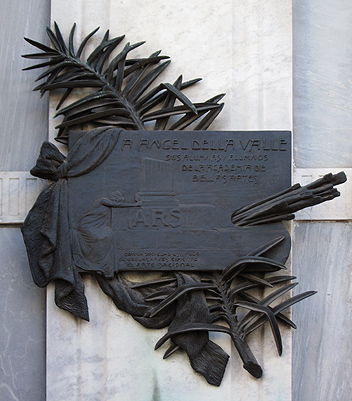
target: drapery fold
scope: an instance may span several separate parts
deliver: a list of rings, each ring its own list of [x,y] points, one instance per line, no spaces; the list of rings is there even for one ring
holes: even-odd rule
[[[192,368],[197,372],[203,375],[209,384],[219,386],[222,380],[229,357],[223,349],[215,343],[210,340],[208,332],[195,332],[180,334],[172,337],[173,342],[186,352],[190,360]],[[195,323],[211,323],[211,317],[204,293],[203,291],[194,291],[180,297],[176,305],[175,317],[169,327],[169,332],[175,331],[185,325]],[[193,284],[201,282],[196,276],[182,273],[177,273],[178,286],[185,284]]]
[[[73,258],[68,201],[68,178],[75,177],[88,173],[97,167],[110,155],[118,140],[121,130],[114,128],[100,128],[85,133],[70,149],[67,157],[60,153],[56,146],[48,142],[43,143],[36,165],[30,172],[34,176],[52,181],[41,193],[22,226],[22,232],[27,250],[31,272],[36,286],[46,287],[52,280],[55,284],[55,301],[57,306],[82,319],[89,320],[87,300],[84,294],[84,287]],[[129,282],[121,275],[117,274],[112,278],[107,278],[92,271],[91,275],[95,277],[103,291],[112,299],[118,308],[132,315],[139,323],[148,328],[162,328],[168,325],[174,329],[188,322],[208,322],[210,317],[204,294],[200,291],[181,297],[177,303],[156,316],[149,317],[153,306],[146,302],[142,294],[132,288]],[[220,385],[229,356],[218,346],[209,339],[208,333],[189,333],[176,336],[173,340],[189,357],[192,367],[204,376],[208,382],[214,385]],[[198,279],[186,274],[178,273],[178,285],[193,282]]]
[[[138,290],[131,289],[131,283],[120,274],[116,274],[114,278],[110,279],[100,275],[95,275],[98,282],[104,293],[110,297],[118,308],[132,315],[134,319],[147,328],[154,329],[158,329],[169,325],[169,331],[174,331],[186,324],[195,323],[210,323],[211,319],[208,306],[203,291],[197,291],[191,292],[182,296],[175,302],[156,315],[150,318],[150,313],[154,308],[154,306],[145,302],[143,297]],[[208,332],[196,332],[179,334],[172,337],[172,342],[187,354],[191,365],[194,370],[204,376],[208,383],[216,386],[220,386],[229,357],[225,351],[219,346],[209,339]],[[176,273],[177,279],[176,287],[186,284],[192,284],[201,282],[196,276],[183,273]],[[171,291],[175,287],[171,285],[163,288],[169,287]],[[153,289],[149,289],[151,294]]]
[[[60,153],[56,146],[48,142],[43,143],[36,165],[31,171],[31,175],[53,181],[40,194],[35,204],[29,213],[22,227],[22,232],[27,250],[31,272],[35,283],[40,287],[44,287],[51,281],[55,281],[55,302],[61,308],[82,319],[89,320],[88,308],[83,285],[73,262],[71,246],[71,237],[69,219],[67,178],[79,176],[85,174],[99,166],[110,154],[118,140],[121,130],[113,128],[98,128],[84,134],[70,149],[67,157]]]
[[[22,226],[22,230],[34,282],[40,287],[44,287],[53,281],[55,285],[55,301],[57,306],[82,319],[89,320],[88,307],[79,271],[83,272],[74,263],[69,208],[68,178],[78,177],[93,170],[109,157],[119,138],[122,129],[107,127],[86,132],[71,146],[67,157],[60,153],[56,146],[48,142],[43,143],[36,165],[31,171],[32,175],[52,181],[41,193]],[[187,353],[193,369],[203,375],[211,385],[220,385],[229,357],[219,346],[210,340],[207,331],[197,331],[170,335],[185,326],[200,324],[210,325],[212,321],[204,292],[199,290],[183,294],[173,304],[153,315],[153,300],[148,297],[121,274],[114,271],[114,262],[105,263],[111,267],[110,274],[104,274],[104,270],[95,267],[96,263],[93,258],[93,263],[86,271],[96,278],[101,288],[113,301],[118,308],[130,314],[136,320],[147,328],[161,328],[169,325],[169,333],[174,345],[165,353],[169,355],[176,349],[181,349]],[[318,198],[319,202],[331,199],[339,194],[333,186],[343,183],[346,179],[346,175],[342,172],[335,175],[329,174],[303,188],[310,190],[309,197]],[[200,282],[198,276],[175,271],[176,280],[171,279],[173,290],[184,285],[192,285]],[[232,216],[233,222],[237,223],[238,214],[246,219],[248,210],[254,209],[254,217],[263,215],[262,211],[257,212],[257,206],[265,203],[271,214],[272,208],[267,199],[248,207],[243,208]],[[306,207],[306,191],[301,201],[299,197],[295,210]],[[269,197],[269,201],[280,202],[282,194]],[[259,224],[273,222],[260,219]],[[298,189],[295,185],[287,191]],[[296,201],[295,193],[291,200]],[[151,287],[148,291],[156,293]],[[103,207],[112,207],[110,203]],[[79,255],[85,257],[84,252]]]

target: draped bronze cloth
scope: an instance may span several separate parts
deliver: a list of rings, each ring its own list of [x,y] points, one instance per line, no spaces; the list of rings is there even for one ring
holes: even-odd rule
[[[31,270],[34,282],[40,287],[44,287],[51,281],[55,281],[55,302],[59,307],[68,311],[80,318],[88,320],[88,309],[82,282],[73,263],[71,248],[71,241],[69,219],[67,178],[80,176],[87,173],[97,167],[109,156],[117,141],[121,130],[115,129],[100,128],[89,132],[76,142],[71,148],[67,157],[60,153],[56,146],[48,142],[43,143],[36,165],[31,171],[32,175],[53,181],[42,191],[33,207],[29,213],[22,227],[22,231],[27,250]]]
[[[30,267],[35,284],[44,288],[52,281],[55,285],[55,301],[57,306],[82,319],[89,320],[88,307],[83,284],[72,254],[72,243],[68,203],[68,178],[78,177],[94,169],[107,159],[117,143],[121,129],[106,127],[86,132],[70,149],[67,157],[60,153],[56,146],[48,142],[43,143],[36,165],[31,171],[32,175],[52,181],[41,193],[22,226],[22,232],[27,250]],[[117,273],[111,278],[105,277],[92,269],[89,273],[96,278],[101,288],[114,302],[118,308],[132,315],[139,323],[148,328],[161,328],[169,325],[173,329],[187,323],[210,323],[210,316],[203,292],[199,291],[184,296],[176,303],[157,315],[151,318],[150,313],[153,307],[144,300],[143,291],[132,289],[129,282],[121,275]],[[220,385],[229,356],[217,345],[210,340],[207,332],[197,332],[174,336],[173,341],[188,354],[193,369],[202,374],[208,382],[214,385]],[[186,274],[176,273],[178,285],[200,281],[197,277]]]

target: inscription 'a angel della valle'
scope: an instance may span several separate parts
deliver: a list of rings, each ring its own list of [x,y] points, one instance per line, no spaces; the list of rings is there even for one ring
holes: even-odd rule
[[[207,132],[206,139],[198,132],[179,132],[176,137],[170,132],[122,132],[111,154],[99,167],[87,174],[69,180],[71,225],[73,234],[73,252],[76,265],[84,271],[100,271],[107,277],[112,277],[114,272],[120,270],[215,270],[250,252],[253,242],[262,243],[279,235],[287,236],[286,245],[281,248],[283,253],[289,253],[290,241],[284,226],[280,223],[269,226],[264,230],[260,227],[240,228],[232,224],[231,217],[233,210],[258,200],[258,192],[262,198],[290,186],[290,163],[291,157],[289,132],[261,132],[259,141],[255,133],[227,132]]]
[[[205,132],[223,108],[222,93],[202,103],[193,103],[182,91],[200,80],[183,81],[182,74],[173,84],[163,83],[153,87],[154,81],[170,63],[159,51],[146,58],[127,58],[128,54],[143,43],[127,44],[113,59],[108,58],[125,36],[110,39],[108,30],[101,42],[85,60],[81,56],[85,45],[97,30],[87,35],[75,52],[74,39],[75,23],[66,44],[58,26],[54,22],[54,30],[46,29],[51,42],[50,47],[30,39],[25,39],[42,53],[24,54],[24,58],[50,60],[27,68],[50,67],[37,78],[45,80],[34,89],[42,92],[64,88],[58,109],[74,88],[90,87],[81,98],[60,109],[57,115],[63,115],[56,140],[66,144],[69,140],[69,151],[66,158],[52,143],[44,142],[32,175],[49,180],[24,222],[22,229],[34,282],[42,288],[55,281],[55,302],[61,308],[82,319],[89,320],[87,301],[81,276],[89,273],[118,308],[128,313],[145,327],[158,329],[169,326],[168,332],[156,344],[157,349],[171,338],[171,344],[164,354],[164,359],[180,349],[187,353],[192,367],[212,385],[220,385],[229,356],[223,349],[209,338],[209,331],[229,334],[246,370],[256,378],[262,377],[262,369],[248,345],[246,337],[269,321],[279,356],[283,352],[279,323],[294,327],[294,322],[280,312],[315,293],[311,291],[286,297],[296,283],[286,284],[295,277],[281,274],[290,251],[290,237],[281,221],[293,219],[295,211],[333,199],[340,195],[335,186],[346,182],[345,173],[329,174],[303,187],[298,184],[291,186],[291,150],[290,133],[285,131],[243,132]],[[146,271],[162,271],[151,280],[132,283],[122,271]],[[86,128],[91,123],[96,129],[73,133],[72,129]],[[261,299],[250,293],[251,288],[261,295]],[[247,309],[248,313],[237,313],[239,308]],[[154,125],[154,131],[143,131]],[[193,126],[195,131],[182,131]]]

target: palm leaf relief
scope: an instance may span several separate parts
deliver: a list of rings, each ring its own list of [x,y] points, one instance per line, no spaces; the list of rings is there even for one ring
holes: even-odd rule
[[[145,298],[146,301],[162,301],[151,310],[150,316],[156,315],[189,293],[202,290],[205,294],[211,319],[210,323],[198,322],[184,325],[168,332],[157,343],[155,349],[159,348],[168,340],[178,335],[195,332],[221,332],[229,335],[243,362],[243,367],[253,376],[257,378],[262,377],[262,369],[252,352],[247,342],[247,336],[252,332],[267,322],[269,323],[279,356],[282,354],[282,342],[279,327],[280,323],[295,328],[294,323],[281,312],[293,304],[315,293],[311,291],[291,297],[272,308],[271,304],[276,300],[286,294],[295,287],[297,283],[287,284],[279,288],[260,300],[247,292],[252,289],[272,288],[292,280],[295,276],[281,275],[272,275],[265,277],[265,273],[271,273],[283,270],[285,266],[269,258],[262,256],[281,243],[283,237],[279,237],[258,248],[249,255],[238,260],[221,271],[208,275],[207,279],[198,283],[176,285],[173,291],[160,291],[153,295]],[[172,344],[163,357],[169,356],[178,349]],[[237,313],[240,307],[249,310],[245,315]],[[221,326],[217,322],[222,322]]]
[[[207,129],[222,110],[223,104],[219,102],[224,95],[218,95],[203,103],[193,103],[182,91],[188,87],[197,83],[199,79],[183,82],[180,76],[173,84],[163,83],[153,87],[155,80],[159,78],[170,62],[169,57],[160,55],[160,50],[145,58],[128,58],[130,52],[142,45],[144,41],[134,44],[127,43],[121,51],[110,60],[112,54],[123,40],[124,36],[109,39],[109,31],[106,32],[100,44],[83,61],[81,56],[90,38],[98,31],[98,27],[83,39],[76,52],[74,46],[74,35],[76,24],[73,25],[66,45],[58,25],[54,22],[54,30],[46,28],[52,47],[44,45],[31,39],[25,38],[27,42],[42,52],[23,55],[23,57],[38,60],[47,59],[47,61],[25,68],[25,70],[48,67],[37,79],[43,82],[34,88],[42,94],[49,90],[62,90],[63,94],[57,106],[58,110],[76,88],[90,88],[90,92],[78,100],[61,109],[55,116],[63,116],[62,122],[57,126],[58,130],[57,141],[67,143],[70,129],[84,128],[87,123],[94,127],[107,125],[132,130],[148,130],[150,120],[154,122],[154,130],[178,130],[187,128],[191,124],[197,122],[195,129]]]
[[[183,91],[199,82],[200,78],[184,81],[181,75],[173,84],[165,83],[153,84],[160,78],[170,62],[169,57],[161,55],[161,50],[143,58],[128,58],[131,52],[145,43],[127,44],[113,57],[113,54],[123,40],[124,36],[109,39],[109,30],[105,33],[99,45],[83,61],[82,54],[88,42],[99,28],[95,29],[85,37],[75,51],[74,41],[75,25],[71,28],[67,44],[55,22],[53,30],[46,28],[52,48],[31,39],[24,39],[40,51],[22,56],[39,62],[24,69],[48,68],[36,78],[42,82],[33,89],[42,95],[49,90],[62,90],[62,95],[57,106],[57,115],[63,118],[58,127],[57,141],[67,143],[71,128],[84,128],[87,123],[96,126],[108,125],[131,130],[183,130],[194,124],[194,130],[206,130],[223,109],[222,93],[202,102],[192,102]],[[270,251],[281,244],[284,238],[279,237],[253,250],[250,254],[213,273],[194,275],[184,282],[180,282],[181,272],[140,283],[133,283],[118,274],[111,281],[96,277],[104,292],[111,297],[120,309],[128,311],[134,318],[147,327],[163,327],[164,323],[172,321],[169,311],[177,309],[175,305],[185,304],[186,299],[198,294],[206,309],[205,317],[184,322],[179,325],[172,325],[167,334],[158,341],[156,349],[171,339],[171,345],[164,354],[165,359],[184,347],[187,341],[176,344],[176,339],[197,333],[204,339],[212,331],[225,333],[229,335],[247,371],[256,378],[262,377],[262,369],[252,352],[247,341],[249,335],[264,324],[269,323],[278,352],[282,354],[282,345],[279,323],[295,328],[295,324],[281,312],[294,304],[314,294],[314,290],[293,296],[288,295],[296,283],[286,284],[296,277],[279,274],[286,267],[270,258]],[[330,174],[304,187],[297,184],[286,190],[251,205],[240,208],[232,214],[232,222],[239,226],[249,226],[291,219],[296,211],[334,198],[340,193],[333,187],[347,180],[343,172],[334,175]],[[89,93],[63,107],[72,92],[80,88],[90,88]],[[249,291],[272,288],[272,292],[260,300]],[[222,375],[220,371],[216,380],[209,380],[207,373],[199,370],[211,384],[220,385]],[[224,368],[227,362],[226,355],[221,355]],[[121,302],[121,292],[126,298]]]

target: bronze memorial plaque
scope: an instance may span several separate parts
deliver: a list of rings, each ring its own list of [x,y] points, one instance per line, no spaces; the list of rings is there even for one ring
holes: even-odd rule
[[[34,60],[49,59],[26,69],[49,67],[37,80],[45,79],[34,90],[61,92],[57,116],[61,116],[56,140],[69,146],[67,157],[52,143],[44,142],[31,175],[50,181],[43,189],[21,228],[26,246],[33,281],[40,287],[55,283],[55,304],[79,318],[90,320],[82,277],[89,275],[116,306],[148,329],[169,328],[156,344],[156,350],[168,342],[164,359],[182,350],[186,353],[193,369],[213,385],[220,386],[230,356],[208,336],[210,332],[228,333],[246,370],[255,378],[261,378],[263,371],[248,343],[251,333],[269,323],[278,353],[282,355],[282,343],[279,325],[297,327],[283,311],[316,292],[312,291],[289,295],[297,283],[290,283],[295,277],[283,273],[290,250],[290,236],[283,222],[294,219],[296,211],[336,198],[341,193],[334,187],[347,181],[345,173],[327,174],[303,187],[299,184],[291,185],[291,134],[287,131],[206,131],[224,107],[221,93],[203,102],[193,103],[183,91],[201,80],[184,81],[181,74],[173,84],[165,82],[155,85],[155,81],[170,63],[169,57],[154,51],[150,57],[127,58],[129,52],[145,43],[127,44],[115,57],[109,57],[125,36],[109,38],[109,30],[88,57],[81,57],[83,49],[97,29],[86,36],[75,52],[74,23],[66,43],[55,22],[53,30],[46,28],[52,47],[29,39],[25,40],[42,52],[23,55]],[[81,88],[72,101],[66,104],[73,90]],[[124,274],[131,271],[139,274]]]
[[[195,131],[183,132],[163,131],[121,131],[115,146],[105,161],[89,173],[69,179],[69,206],[73,253],[76,266],[84,271],[99,270],[107,277],[112,276],[114,271],[139,270],[221,270],[239,257],[247,255],[255,248],[280,235],[286,236],[285,245],[280,248],[282,255],[279,259],[286,259],[291,245],[289,236],[282,223],[254,226],[238,227],[231,222],[231,214],[236,210],[290,187],[291,183],[291,134],[287,131],[236,132],[230,131],[213,132]],[[82,134],[78,132],[72,135],[70,146],[78,140]]]

